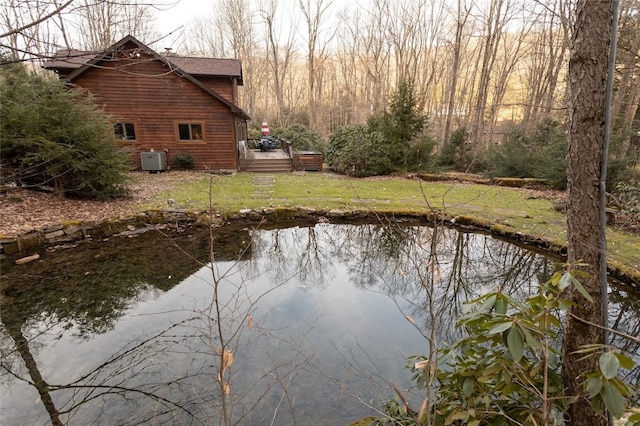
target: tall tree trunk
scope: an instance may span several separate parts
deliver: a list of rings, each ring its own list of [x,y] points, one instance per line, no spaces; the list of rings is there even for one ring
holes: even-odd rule
[[[606,83],[607,79],[613,4],[613,0],[579,0],[576,5],[573,44],[569,66],[569,88],[570,92],[567,166],[568,188],[567,216],[568,236],[568,259],[570,263],[580,262],[584,267],[572,266],[575,270],[579,269],[587,274],[579,277],[593,299],[592,304],[574,291],[571,297],[575,303],[568,319],[563,345],[563,379],[567,395],[578,396],[578,400],[569,407],[568,420],[570,425],[607,425],[605,415],[596,413],[590,402],[584,395],[583,388],[584,374],[597,369],[597,357],[583,358],[583,354],[574,353],[583,345],[603,342],[601,330],[585,323],[581,319],[597,324],[603,324],[602,299],[600,283],[600,259],[607,254],[599,242],[600,222],[600,169],[603,158]]]

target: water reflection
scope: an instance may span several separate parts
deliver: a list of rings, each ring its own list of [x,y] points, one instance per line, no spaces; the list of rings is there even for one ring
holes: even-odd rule
[[[147,234],[131,240],[115,239],[54,253],[43,253],[41,262],[18,266],[3,265],[0,333],[2,407],[1,424],[137,424],[149,422],[191,424],[229,423],[254,424],[344,424],[372,413],[393,395],[389,384],[409,387],[409,374],[403,367],[408,355],[428,352],[435,344],[453,338],[453,323],[463,301],[497,288],[523,298],[552,273],[554,260],[484,235],[414,226],[346,225],[319,224],[281,229],[228,229],[214,233],[214,263],[208,263],[210,237],[207,231],[175,235]],[[612,321],[631,335],[639,334],[639,301],[617,288],[612,289]],[[234,355],[233,364],[225,366],[223,355],[227,351]]]

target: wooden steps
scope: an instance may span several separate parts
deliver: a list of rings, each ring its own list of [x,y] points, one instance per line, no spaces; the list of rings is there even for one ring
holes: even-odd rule
[[[252,159],[240,160],[241,171],[250,172],[282,173],[289,173],[293,170],[290,158],[256,158]]]

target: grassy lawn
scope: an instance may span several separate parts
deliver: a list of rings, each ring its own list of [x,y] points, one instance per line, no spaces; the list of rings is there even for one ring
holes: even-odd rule
[[[202,180],[177,186],[170,191],[160,194],[157,200],[149,208],[166,206],[166,200],[172,197],[180,207],[198,210],[208,208],[210,199],[215,210],[223,214],[233,213],[245,208],[288,206],[305,206],[319,209],[372,210],[384,213],[401,212],[424,212],[435,209],[449,217],[463,216],[483,224],[490,224],[499,229],[518,232],[561,245],[566,244],[566,223],[564,214],[554,210],[550,200],[535,196],[533,192],[495,186],[432,182],[423,182],[401,178],[383,178],[353,179],[326,173],[286,174],[263,174],[239,173],[234,175],[222,176],[203,175]],[[617,267],[633,275],[640,276],[640,237],[629,233],[608,229],[608,245],[610,262]]]

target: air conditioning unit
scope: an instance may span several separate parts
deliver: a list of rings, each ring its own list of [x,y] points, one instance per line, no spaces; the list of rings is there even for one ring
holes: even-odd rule
[[[167,163],[166,152],[163,151],[159,152],[150,152],[141,152],[141,166],[143,171],[163,171],[167,170]]]

